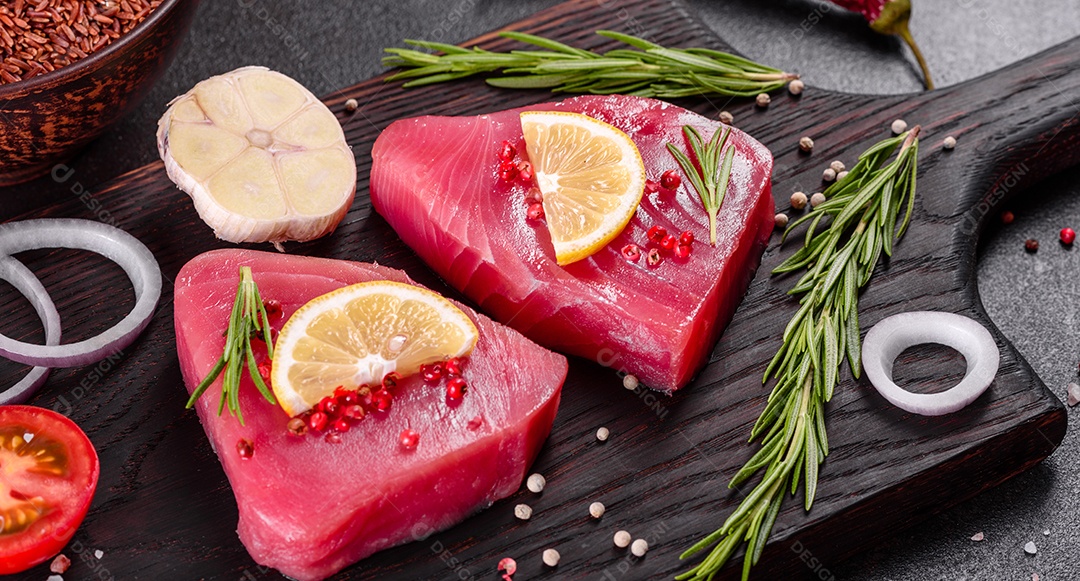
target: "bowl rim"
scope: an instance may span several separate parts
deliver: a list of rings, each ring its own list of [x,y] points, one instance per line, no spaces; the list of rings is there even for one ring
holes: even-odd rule
[[[171,11],[182,3],[192,0],[162,0],[161,4],[148,15],[145,20],[130,31],[101,49],[91,53],[85,58],[80,59],[71,64],[28,79],[10,83],[0,84],[0,99],[11,94],[32,91],[42,85],[46,85],[55,80],[69,75],[75,77],[87,69],[92,69],[115,53],[124,49],[127,45],[137,41],[145,31],[151,29]]]

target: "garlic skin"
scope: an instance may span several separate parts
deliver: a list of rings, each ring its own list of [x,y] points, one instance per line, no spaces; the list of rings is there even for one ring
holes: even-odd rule
[[[338,120],[310,91],[286,76],[263,67],[248,66],[205,80],[172,101],[158,124],[157,147],[169,178],[191,198],[201,219],[213,229],[216,238],[235,243],[272,242],[280,251],[282,241],[308,241],[330,234],[344,218],[356,194],[356,164]]]

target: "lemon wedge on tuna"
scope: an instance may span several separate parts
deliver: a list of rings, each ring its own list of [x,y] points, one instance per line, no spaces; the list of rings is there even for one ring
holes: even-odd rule
[[[534,166],[537,183],[543,195],[543,206],[558,265],[565,265],[588,257],[604,247],[622,231],[633,217],[643,194],[646,179],[643,161],[635,144],[623,131],[611,125],[579,113],[568,112],[527,111],[519,114],[529,159]]]
[[[191,197],[200,216],[213,230],[217,237],[230,242],[271,242],[280,248],[282,241],[306,241],[329,234],[344,217],[354,197],[356,184],[356,164],[337,119],[311,92],[291,78],[264,67],[246,67],[202,81],[187,93],[174,99],[158,124],[158,148],[170,179]]]
[[[342,288],[313,299],[294,313],[282,329],[276,342],[271,374],[271,385],[280,405],[291,417],[303,413],[324,397],[333,394],[336,388],[356,389],[361,386],[378,385],[386,374],[393,372],[406,376],[416,373],[421,365],[470,354],[478,339],[478,330],[470,318],[450,301],[427,289],[391,281],[371,281]]]

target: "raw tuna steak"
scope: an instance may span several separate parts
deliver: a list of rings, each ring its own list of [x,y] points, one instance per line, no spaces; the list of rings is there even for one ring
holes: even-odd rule
[[[640,149],[649,179],[659,181],[662,172],[679,167],[664,145],[670,142],[688,148],[681,126],[694,125],[707,140],[722,124],[658,100],[621,96],[586,96],[475,117],[421,117],[396,121],[383,131],[372,148],[371,194],[375,208],[437,273],[480,305],[484,311],[549,348],[585,357],[638,376],[645,385],[667,391],[684,386],[704,364],[721,332],[734,313],[756,269],[773,226],[774,206],[771,196],[772,155],[764,146],[735,128],[728,142],[736,148],[728,193],[719,214],[717,247],[708,245],[708,216],[685,174],[678,190],[646,194],[629,226],[605,248],[588,258],[564,267],[557,265],[546,224],[526,218],[527,184],[498,179],[499,145],[506,139],[526,156],[518,114],[526,109],[579,112],[611,124],[626,132]],[[644,257],[631,263],[619,251],[630,242],[646,247],[646,231],[656,224],[675,234],[690,230],[696,238],[691,256],[685,260],[668,255],[659,266],[647,266]]]
[[[246,375],[239,390],[245,426],[229,415],[217,416],[220,380],[197,403],[198,414],[233,488],[239,510],[238,536],[256,561],[302,581],[322,579],[376,551],[455,524],[470,514],[516,491],[551,428],[568,366],[564,358],[532,343],[514,331],[463,307],[479,328],[480,337],[464,374],[471,388],[456,407],[447,404],[444,387],[426,386],[418,376],[402,381],[390,412],[361,420],[334,445],[317,436],[294,437],[286,431],[286,413],[262,399]],[[250,265],[264,300],[280,300],[284,311],[275,328],[308,300],[342,286],[372,280],[391,280],[415,284],[402,272],[376,265],[239,250],[219,250],[197,256],[179,272],[175,289],[175,327],[179,359],[189,393],[212,367],[225,345],[222,334],[235,296],[239,265]],[[398,439],[406,426],[420,433],[420,445],[413,451],[402,450]],[[241,438],[253,443],[254,455],[245,461],[236,451]]]

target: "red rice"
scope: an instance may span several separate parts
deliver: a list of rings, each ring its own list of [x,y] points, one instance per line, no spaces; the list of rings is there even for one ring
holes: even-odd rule
[[[0,2],[0,84],[17,82],[66,66],[100,49],[133,29],[161,4],[162,0],[16,0]]]

